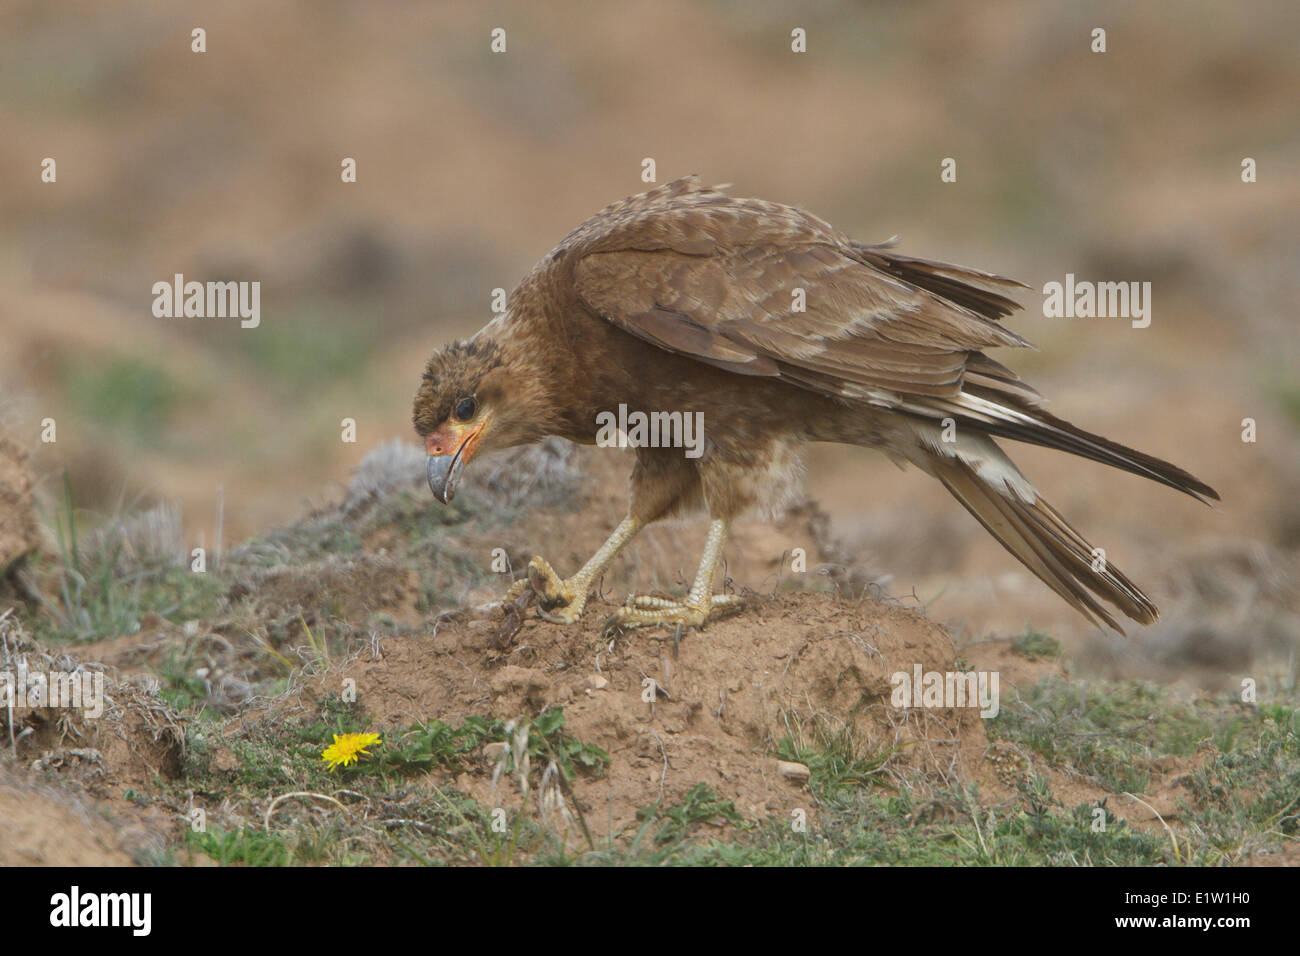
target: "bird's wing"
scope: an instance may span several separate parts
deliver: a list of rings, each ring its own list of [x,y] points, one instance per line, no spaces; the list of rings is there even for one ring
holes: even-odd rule
[[[671,247],[587,252],[573,268],[577,294],[589,308],[624,330],[658,346],[739,373],[783,378],[792,384],[835,397],[894,405],[899,394],[957,396],[973,353],[994,346],[1025,346],[1029,343],[982,313],[924,287],[964,289],[969,302],[989,310],[1011,302],[967,284],[981,273],[891,255],[879,247],[856,247],[832,241],[750,245],[700,255],[698,237],[689,255]],[[970,370],[995,382],[1019,383],[1013,373],[982,355]]]
[[[980,352],[986,347],[1030,345],[986,314],[1002,307],[974,282],[1000,279],[959,267],[896,256],[881,247],[861,246],[789,221],[768,230],[786,229],[788,241],[729,247],[726,232],[706,228],[718,214],[696,208],[693,227],[675,232],[659,216],[655,234],[636,248],[609,248],[618,231],[576,258],[573,274],[577,295],[586,306],[620,328],[659,347],[736,373],[776,378],[821,394],[884,408],[933,422],[950,418],[985,433],[1062,450],[1144,476],[1204,500],[1219,497],[1213,489],[1174,465],[1086,431],[1046,412],[1041,396],[1004,366]],[[689,251],[674,249],[671,239],[679,233],[689,236]]]

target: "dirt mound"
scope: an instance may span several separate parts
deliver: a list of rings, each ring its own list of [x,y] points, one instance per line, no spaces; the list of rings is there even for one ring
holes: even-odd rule
[[[827,726],[850,733],[863,754],[888,754],[879,771],[882,783],[898,773],[973,780],[981,775],[987,742],[977,711],[970,709],[899,709],[890,705],[891,673],[955,670],[954,649],[946,632],[914,610],[819,595],[752,596],[748,610],[674,642],[674,635],[644,631],[611,638],[601,634],[602,607],[592,605],[581,624],[567,629],[532,618],[503,628],[500,613],[474,621],[444,621],[430,632],[383,639],[375,653],[330,668],[303,692],[311,700],[338,693],[346,679],[355,681],[358,702],[372,718],[375,733],[436,719],[455,726],[472,716],[517,719],[562,706],[569,734],[608,753],[611,764],[602,776],[578,776],[573,790],[585,818],[617,834],[636,822],[638,808],[679,803],[702,781],[751,820],[816,808],[800,780],[781,776],[777,756],[780,740],[809,741]],[[510,804],[489,759],[450,782],[490,807]]]
[[[89,813],[85,806],[54,790],[35,787],[28,783],[6,778],[0,780],[0,866],[129,866],[133,860],[120,848],[113,826]]]
[[[0,614],[0,735],[6,747],[0,768],[0,865],[120,865],[131,862],[129,850],[142,851],[158,843],[157,832],[167,827],[166,814],[155,810],[138,813],[126,824],[116,812],[131,805],[132,794],[157,793],[160,783],[180,776],[184,750],[184,719],[157,694],[156,682],[124,680],[114,668],[46,648],[26,634],[9,609]],[[120,825],[106,826],[105,815]]]
[[[27,460],[27,454],[15,443],[0,434],[0,577],[4,576],[12,567],[37,548],[40,542],[32,492],[34,482]]]

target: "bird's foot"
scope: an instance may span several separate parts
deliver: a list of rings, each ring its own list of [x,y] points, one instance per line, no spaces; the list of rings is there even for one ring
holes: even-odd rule
[[[525,591],[531,589],[536,596],[539,607],[539,616],[552,623],[569,624],[576,622],[584,610],[588,597],[589,582],[577,575],[567,580],[561,579],[546,560],[539,556],[534,556],[528,565],[527,577],[512,584],[503,601],[509,604]]]
[[[709,622],[739,612],[743,607],[743,600],[739,595],[717,594],[708,599],[697,601],[679,601],[651,596],[634,595],[605,622],[606,632],[642,627],[663,626],[686,628],[691,627],[702,627]]]
[[[504,611],[508,614],[512,609],[518,611],[524,610],[534,597],[528,578],[523,578],[513,581],[500,599],[482,604],[472,609],[474,614],[481,616],[487,616],[499,611]],[[520,601],[527,594],[528,601]]]

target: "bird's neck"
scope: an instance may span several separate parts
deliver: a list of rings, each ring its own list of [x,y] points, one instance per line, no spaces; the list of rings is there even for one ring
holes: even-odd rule
[[[511,371],[510,394],[510,445],[531,443],[553,435],[562,435],[565,430],[557,417],[566,404],[559,399],[570,383],[558,380],[569,371],[569,363],[561,360],[549,338],[536,335],[536,324],[512,312],[505,312],[481,330],[474,338],[490,340],[499,348],[505,364]]]

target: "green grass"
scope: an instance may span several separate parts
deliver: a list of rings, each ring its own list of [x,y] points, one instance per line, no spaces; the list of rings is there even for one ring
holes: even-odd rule
[[[681,843],[700,824],[726,822],[743,829],[751,825],[737,812],[732,801],[720,798],[707,784],[701,782],[694,785],[681,802],[662,810],[657,807],[644,808],[638,812],[637,819],[654,824],[650,837],[656,847]]]
[[[218,794],[262,813],[270,800],[288,792],[325,795],[347,792],[356,809],[340,808],[321,797],[326,814],[314,815],[295,805],[277,812],[274,833],[251,826],[186,833],[186,846],[226,865],[298,865],[379,862],[510,864],[542,855],[564,857],[554,835],[523,814],[512,811],[503,832],[494,827],[496,811],[438,783],[481,764],[487,744],[513,741],[512,726],[505,721],[470,716],[457,727],[435,720],[381,733],[382,741],[355,764],[330,771],[319,755],[335,734],[368,732],[372,721],[364,710],[333,695],[323,699],[312,717],[268,718],[230,733],[213,721],[190,723],[182,779],[171,782],[172,800],[191,792]],[[568,781],[576,774],[599,776],[610,762],[602,749],[579,741],[566,732],[563,710],[551,707],[528,722],[529,783],[535,792],[552,760]],[[234,770],[216,770],[213,759],[218,741],[231,749],[239,766]],[[507,783],[522,772],[507,749],[500,757]],[[377,814],[377,818],[363,828],[350,814]]]
[[[164,368],[137,358],[113,358],[105,362],[82,359],[67,362],[61,369],[64,389],[75,411],[89,422],[113,432],[142,447],[157,447],[163,444],[164,432],[170,418],[190,397],[188,391],[172,378]]]
[[[366,865],[369,861],[368,855],[348,850],[346,828],[340,820],[319,825],[311,824],[270,832],[257,826],[228,829],[217,828],[186,832],[186,847],[191,851],[204,853],[221,866],[243,866],[276,867],[322,865]]]
[[[221,575],[211,570],[200,573],[158,560],[142,561],[127,555],[120,537],[111,534],[104,537],[105,545],[98,550],[85,549],[69,480],[65,472],[62,499],[55,513],[41,516],[52,531],[57,547],[57,558],[42,571],[53,580],[56,599],[45,604],[46,612],[29,620],[37,638],[55,643],[83,642],[134,634],[139,630],[141,615],[150,612],[177,623],[212,616],[228,585]]]
[[[1292,383],[1282,386],[1278,386],[1275,393],[1279,404],[1290,423],[1295,429],[1300,429],[1300,387]]]
[[[159,695],[178,711],[191,711],[197,716],[201,715],[206,705],[207,692],[203,681],[195,676],[196,658],[187,646],[169,648],[166,658],[159,668],[160,686]]]
[[[470,758],[481,753],[485,745],[506,741],[512,736],[507,721],[495,718],[484,718],[470,715],[457,728],[437,720],[430,720],[405,729],[385,734],[386,744],[376,751],[375,759],[363,761],[338,771],[350,777],[424,774],[436,769],[451,772],[466,770]],[[579,773],[600,777],[611,762],[608,754],[597,746],[581,742],[564,730],[565,716],[562,707],[552,707],[537,715],[530,723],[527,748],[534,769],[553,758],[570,780]],[[329,736],[321,734],[322,724],[312,724],[303,735],[329,742],[333,733],[357,732],[364,722],[353,715],[352,719],[338,721]],[[506,773],[515,773],[513,754],[507,751],[505,766]]]
[[[1025,633],[1014,638],[1011,649],[1015,653],[1032,661],[1043,659],[1053,660],[1060,655],[1060,642],[1045,633],[1031,629]]]
[[[231,337],[240,355],[268,382],[284,393],[309,401],[322,382],[350,377],[369,360],[376,340],[370,323],[359,320],[336,305],[327,303],[316,303],[296,307],[280,315],[264,315],[261,324],[255,329],[240,330],[240,334]]]
[[[289,866],[303,861],[296,859],[295,850],[289,846],[278,836],[251,827],[231,830],[214,829],[201,832],[187,831],[187,845],[190,850],[204,853],[220,865],[269,866]]]
[[[466,771],[487,745],[511,739],[507,721],[470,715],[456,728],[436,719],[393,730],[375,731],[364,707],[344,702],[336,693],[323,698],[313,718],[296,717],[259,722],[222,736],[240,763],[235,779],[244,793],[261,796],[277,793],[289,782],[304,788],[355,786],[371,781],[386,786],[402,778],[423,776],[437,770],[450,775]],[[536,775],[552,758],[570,779],[578,774],[600,777],[611,761],[602,748],[581,742],[566,731],[562,707],[547,709],[530,721],[527,748]],[[335,734],[379,732],[384,740],[356,763],[330,771],[320,754],[332,741]],[[220,776],[208,763],[213,741],[201,730],[188,746],[192,759],[190,775],[203,785],[221,786]],[[507,760],[506,772],[514,773],[513,760]],[[172,693],[180,697],[187,688],[182,687]],[[194,698],[188,703],[191,709],[199,705]]]
[[[990,738],[1007,740],[1042,756],[1051,764],[1068,767],[1091,778],[1112,792],[1145,793],[1154,760],[1167,755],[1184,757],[1194,753],[1200,743],[1220,734],[1232,734],[1236,725],[1251,718],[1232,704],[1217,705],[1213,710],[1173,698],[1167,689],[1143,682],[1114,683],[1073,681],[1057,676],[1047,676],[1010,702],[1004,700],[998,717],[987,723]]]
[[[1196,794],[1203,807],[1188,821],[1201,833],[1211,850],[1228,858],[1243,848],[1261,840],[1296,839],[1300,836],[1300,709],[1293,704],[1264,704],[1254,713],[1255,719],[1248,725],[1217,736],[1222,746],[1207,765],[1193,772],[1185,784],[1189,795]]]
[[[880,775],[895,749],[877,753],[862,753],[847,725],[832,725],[827,720],[815,720],[810,732],[801,732],[796,736],[787,736],[778,741],[775,755],[781,759],[805,764],[810,770],[809,789],[823,805],[841,800],[847,791],[855,792],[872,785],[893,789]]]
[[[223,574],[210,568],[202,573],[194,572],[187,566],[165,565],[149,569],[139,577],[137,594],[140,607],[179,624],[187,621],[213,617],[221,599],[228,589],[229,583]]]
[[[59,511],[54,514],[52,523],[58,550],[58,602],[46,605],[51,614],[37,618],[35,631],[38,637],[77,641],[134,633],[139,627],[139,590],[141,582],[138,574],[122,574],[118,568],[123,546],[115,538],[105,552],[91,556],[83,556],[69,477],[65,471],[63,500]]]
[[[1105,830],[1094,829],[1094,807],[1086,804],[1067,810],[1043,787],[1026,809],[982,806],[975,790],[942,790],[922,803],[903,795],[890,797],[871,787],[843,793],[837,807],[820,807],[820,821],[800,832],[790,819],[770,817],[760,822],[746,821],[702,782],[679,804],[664,811],[649,807],[638,814],[645,822],[636,833],[608,848],[564,859],[543,855],[536,863],[575,862],[596,865],[759,866],[1156,865],[1174,861],[1171,846],[1161,837],[1133,829],[1107,812]],[[723,820],[731,825],[725,840],[711,835]]]

